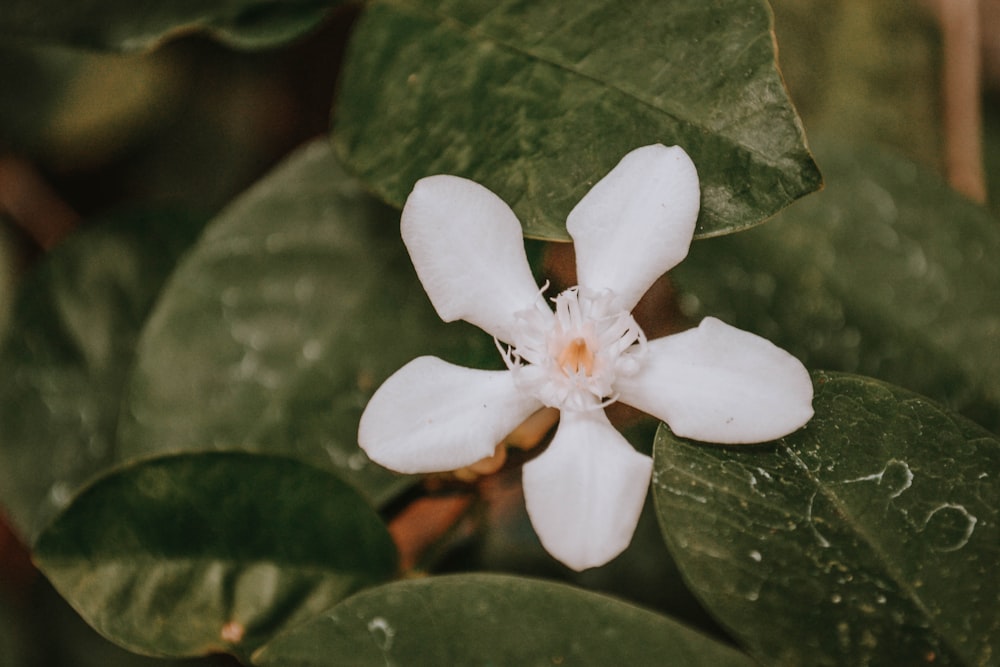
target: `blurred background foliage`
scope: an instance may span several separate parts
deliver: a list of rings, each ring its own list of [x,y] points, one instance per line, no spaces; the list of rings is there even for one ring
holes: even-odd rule
[[[0,226],[0,328],[5,324],[19,281],[47,249],[83,221],[131,204],[170,204],[207,219],[303,141],[328,132],[344,42],[359,11],[345,5],[330,11],[312,31],[286,45],[246,51],[202,32],[178,34],[148,51],[118,54],[75,47],[27,45],[6,40],[0,47]],[[940,10],[949,2],[919,3],[906,0],[772,0],[782,72],[807,131],[835,144],[877,144],[927,167],[997,212],[1000,199],[1000,0],[951,3],[976,18],[975,62],[968,61],[968,40],[954,41],[954,19]],[[32,567],[23,548],[7,526],[0,526],[0,663],[7,665],[62,665],[229,664],[229,657],[167,662],[133,656],[106,642],[83,623]],[[548,560],[524,518],[516,478],[505,472],[489,481],[484,492],[491,502],[478,506],[470,516],[489,527],[482,541],[463,540],[462,523],[438,569],[468,569],[470,561],[482,568],[568,577],[561,568],[546,572]],[[642,520],[633,548],[609,567],[574,576],[575,584],[616,593],[713,631],[716,627],[685,588],[672,564],[663,562],[662,550],[642,548],[644,543],[661,541],[652,515]],[[950,73],[956,59],[977,71],[971,96]],[[981,123],[953,128],[948,117],[972,104]],[[630,439],[649,448],[653,427],[639,424]],[[974,148],[953,153],[963,131],[981,139]],[[971,167],[985,173],[978,191],[961,175]]]

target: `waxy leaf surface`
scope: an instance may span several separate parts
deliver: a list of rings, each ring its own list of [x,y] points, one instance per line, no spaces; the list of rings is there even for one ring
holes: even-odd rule
[[[470,574],[397,582],[357,594],[317,618],[276,639],[253,658],[262,667],[316,667],[334,664],[380,667],[389,664],[434,667],[445,665],[500,665],[546,666],[562,664],[588,666],[660,664],[668,656],[667,663],[696,667],[748,667],[753,663],[739,652],[671,620],[608,597],[552,582],[498,575]]]
[[[886,664],[987,665],[1000,653],[1000,580],[994,576],[1000,542],[1000,483],[1000,441],[979,426],[916,394],[862,376],[815,373],[815,416],[803,429],[775,442],[753,447],[721,447],[677,439],[665,426],[659,430],[654,449],[654,497],[663,533],[685,579],[707,608],[764,664],[813,665]]]
[[[125,211],[105,220],[93,220],[54,249],[20,285],[0,355],[0,501],[20,532],[29,542],[85,481],[119,460],[115,435],[121,399],[139,332],[163,284],[181,254],[193,241],[205,221],[183,214],[160,211]]]
[[[102,634],[130,650],[153,655],[186,656],[225,651],[244,658],[282,628],[316,615],[359,588],[388,579],[395,571],[396,551],[384,525],[362,497],[334,475],[299,462],[260,454],[216,452],[173,456],[132,464],[107,475],[81,493],[40,537],[34,554],[39,567],[77,611]]]
[[[415,275],[399,235],[399,214],[366,195],[357,181],[346,176],[325,141],[303,148],[218,215],[172,277],[142,335],[120,428],[121,451],[130,456],[161,452],[240,449],[289,455],[338,472],[377,504],[387,500],[411,481],[371,463],[357,445],[357,423],[369,397],[387,376],[420,354],[437,353],[453,362],[483,367],[480,357],[500,363],[492,339],[468,325],[441,323]]]
[[[797,198],[818,188],[821,180],[776,67],[769,8],[757,0],[659,2],[646,0],[626,6],[607,0],[554,3],[394,0],[370,5],[353,35],[335,115],[334,140],[350,166],[389,202],[400,207],[417,179],[442,172],[470,178],[490,188],[513,207],[529,237],[566,240],[565,218],[575,203],[631,149],[654,143],[682,146],[692,157],[701,178],[702,207],[696,234],[710,237],[755,225]]]

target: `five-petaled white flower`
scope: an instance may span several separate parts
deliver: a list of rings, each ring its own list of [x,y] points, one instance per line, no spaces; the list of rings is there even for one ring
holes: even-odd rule
[[[602,408],[618,400],[666,422],[676,435],[725,444],[760,442],[782,437],[804,425],[812,415],[812,383],[800,361],[764,339],[708,317],[692,330],[649,341],[629,313],[653,282],[687,256],[699,208],[700,191],[696,169],[682,148],[651,145],[631,151],[570,212],[566,226],[574,242],[579,285],[556,296],[554,313],[534,281],[524,251],[521,226],[511,209],[490,190],[463,178],[439,174],[417,182],[402,211],[401,232],[419,278],[438,314],[445,321],[464,319],[496,337],[508,371],[472,370],[429,356],[417,358],[396,372],[375,392],[360,421],[358,442],[374,462],[404,473],[440,472],[465,467],[492,455],[497,444],[534,412],[547,405],[560,410],[560,421],[549,447],[523,467],[523,485],[528,515],[545,549],[574,570],[603,565],[628,546],[646,496],[652,469],[652,459],[634,450],[609,422]]]

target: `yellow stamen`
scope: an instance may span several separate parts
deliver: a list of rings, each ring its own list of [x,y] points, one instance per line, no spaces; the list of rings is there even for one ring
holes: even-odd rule
[[[594,365],[594,356],[587,345],[586,341],[579,337],[574,339],[561,351],[556,360],[557,364],[566,372],[570,374],[579,373],[582,369],[585,374],[589,376],[593,373]]]

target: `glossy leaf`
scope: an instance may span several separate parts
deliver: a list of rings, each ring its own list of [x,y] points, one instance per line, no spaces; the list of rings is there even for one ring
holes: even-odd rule
[[[0,354],[3,381],[0,385],[0,500],[19,530],[29,541],[87,479],[110,466],[117,458],[115,435],[121,397],[139,330],[179,255],[192,243],[204,221],[183,214],[160,211],[131,211],[103,220],[95,220],[54,249],[21,284]]]
[[[530,237],[566,240],[565,218],[576,202],[630,150],[648,144],[682,145],[698,168],[702,188],[702,208],[696,233],[701,237],[723,234],[756,224],[795,199],[820,187],[820,176],[803,142],[802,130],[775,66],[769,8],[757,0],[733,0],[708,4],[695,0],[666,3],[649,0],[624,7],[608,0],[573,3],[397,0],[373,4],[360,22],[350,45],[336,113],[334,139],[350,166],[390,203],[401,206],[415,181],[430,174],[447,173],[468,177],[487,186],[512,206]]]
[[[0,36],[7,41],[126,51],[150,49],[173,36],[194,32],[206,32],[231,45],[247,49],[265,48],[290,41],[316,26],[334,5],[340,4],[335,0],[297,0],[290,2],[275,0],[162,0],[153,6],[137,6],[133,3],[114,0],[99,0],[83,3],[63,3],[56,0],[6,0],[0,19]]]
[[[901,158],[874,147],[863,148],[828,139],[816,144],[829,183],[826,189],[788,209],[766,225],[739,235],[694,244],[688,258],[670,274],[686,295],[680,300],[683,311],[694,318],[711,315],[765,337],[802,359],[807,366],[871,375],[919,391],[1000,432],[1000,275],[1000,221],[956,193],[934,175]]]
[[[441,353],[455,362],[481,367],[478,356],[500,362],[490,337],[467,325],[445,325],[438,319],[419,283],[399,237],[399,214],[368,197],[356,181],[345,176],[326,143],[318,142],[294,155],[217,217],[171,279],[142,335],[120,430],[122,451],[131,457],[157,452],[238,449],[287,454],[338,472],[375,502],[385,501],[410,481],[371,463],[357,445],[358,420],[369,397],[389,374],[420,354]]]
[[[284,627],[315,615],[357,589],[388,578],[395,570],[395,548],[378,516],[355,491],[331,474],[292,460],[245,453],[204,453],[154,459],[128,466],[102,478],[78,496],[39,538],[34,556],[43,572],[86,620],[108,638],[133,651],[154,655],[181,656],[226,651],[243,657]]]
[[[556,583],[500,575],[470,574],[397,582],[353,596],[320,617],[280,637],[254,656],[254,662],[262,667],[309,667],[336,664],[379,667],[389,664],[436,667],[443,665],[610,665],[675,664],[692,666],[748,666],[753,663],[739,652],[671,620],[614,599]]]
[[[685,578],[709,610],[764,664],[815,665],[874,664],[987,665],[1000,653],[1000,581],[994,575],[1000,532],[999,440],[980,427],[913,393],[864,377],[821,373],[814,375],[816,416],[804,429],[774,443],[753,447],[726,448],[681,440],[661,426],[654,449],[654,496],[663,532]]]

